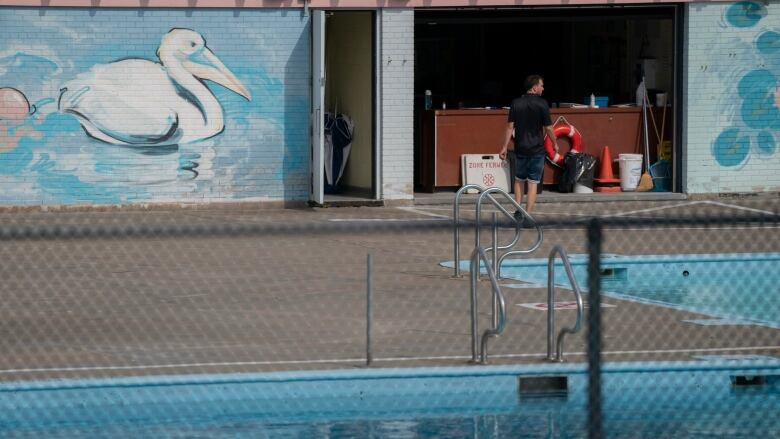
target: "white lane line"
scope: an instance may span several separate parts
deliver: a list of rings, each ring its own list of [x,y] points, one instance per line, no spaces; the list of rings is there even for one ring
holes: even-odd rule
[[[412,207],[397,207],[397,209],[407,212],[413,213],[421,215],[436,217],[437,218],[450,219],[450,216],[446,215],[441,215],[428,212]],[[450,211],[452,210],[451,208]]]
[[[610,214],[598,215],[598,217],[604,218],[625,216],[642,213],[646,213],[676,208],[686,207],[694,205],[705,204],[715,205],[721,207],[729,208],[776,216],[776,213],[769,211],[710,201],[694,201],[692,202],[683,203],[667,206],[663,206],[637,210]],[[761,228],[778,228],[775,226],[744,226],[722,227],[709,227],[705,226],[691,227],[661,226],[653,228],[661,229],[668,228],[679,230],[696,230],[700,229],[717,230],[728,230],[760,227]],[[538,216],[545,215],[577,216],[590,217],[595,216],[591,213],[575,213],[553,212],[537,212],[533,214]],[[640,228],[619,228],[622,230],[647,230]],[[577,229],[567,228],[565,229],[555,229],[558,230],[579,230]]]
[[[555,215],[568,216],[566,215],[575,216],[594,216],[590,213],[565,212],[545,211],[535,210],[532,215]],[[447,211],[452,212],[454,208],[450,207],[424,207],[425,210],[440,211]],[[483,212],[500,211],[491,205],[489,205],[484,207]],[[463,210],[464,212],[468,212],[468,210]],[[473,209],[470,211],[473,212]]]
[[[721,207],[729,209],[741,210],[775,216],[779,214],[771,211],[718,202],[705,200],[695,201],[680,203],[672,205],[655,207],[630,211],[597,215],[600,217],[610,217],[623,216],[661,211],[670,209],[687,207],[699,205],[709,205]],[[535,211],[533,215],[548,215],[571,216],[594,216],[594,213],[562,212],[540,211]],[[452,210],[452,208],[438,207],[426,207],[425,210]],[[417,212],[423,214],[420,210]]]
[[[775,350],[780,349],[780,346],[758,346],[754,347],[742,347],[720,348],[701,348],[683,349],[639,350],[613,351],[604,351],[603,354],[608,355],[640,354],[672,353],[712,352],[729,352],[749,350]],[[581,355],[587,355],[587,352],[580,352]]]
[[[60,372],[99,371],[122,370],[140,370],[211,367],[254,366],[277,365],[348,363],[365,362],[365,358],[347,358],[343,359],[290,360],[282,361],[256,361],[234,362],[192,363],[151,365],[125,366],[91,366],[77,367],[10,369],[0,370],[0,374],[25,373]],[[752,350],[780,350],[780,346],[753,346],[751,347],[707,348],[678,349],[644,350],[602,351],[602,355],[632,355],[639,354],[644,355],[678,353],[725,352],[732,352]],[[433,356],[411,357],[396,357],[374,358],[374,361],[397,362],[447,360],[469,360],[470,356],[464,355],[460,356]],[[492,354],[492,358],[515,358],[546,357],[546,353],[526,353],[522,354]],[[567,355],[587,355],[587,352],[567,352]]]
[[[733,226],[721,227],[710,227],[706,226],[694,227],[677,227],[672,225],[660,226],[647,225],[649,226],[642,228],[624,228],[619,226],[611,227],[605,227],[605,229],[613,229],[623,231],[641,231],[664,230],[747,230],[752,229],[759,230],[780,228],[780,226],[752,225]],[[561,230],[575,231],[582,230],[581,228],[563,229],[556,229],[556,231]]]
[[[535,211],[533,213],[534,216],[552,215],[563,216],[573,216],[590,217],[594,215],[591,213],[563,212]],[[446,211],[453,212],[451,207],[447,208],[443,207],[439,208],[435,207],[426,207],[425,210]],[[483,212],[500,212],[499,210],[489,206],[484,209]],[[447,218],[451,218],[451,216],[439,215],[428,212],[427,214],[433,216],[438,216]],[[422,214],[426,214],[424,211],[417,209],[416,212]],[[399,207],[399,209],[407,209],[403,208]]]
[[[743,320],[733,319],[729,319],[714,318],[710,319],[687,319],[681,320],[686,323],[695,324],[703,326],[753,326],[759,324],[752,322]]]
[[[336,222],[410,222],[433,221],[442,221],[449,220],[449,218],[420,218],[416,219],[408,218],[334,218],[330,219],[327,219],[327,221]]]
[[[753,212],[766,214],[774,216],[778,213],[769,211],[746,207],[735,205],[718,202],[712,201],[701,201],[704,203],[724,207]]]
[[[740,225],[720,227],[701,226],[685,227],[680,227],[672,225],[649,225],[646,227],[635,227],[607,226],[603,228],[606,230],[636,231],[671,230],[679,231],[682,230],[706,230],[710,231],[721,230],[748,230],[753,229],[757,230],[776,229],[780,228],[780,226],[770,225]],[[436,221],[449,221],[449,218],[400,219],[362,218],[353,219],[345,218],[338,218],[334,219],[329,219],[326,221],[339,222],[413,222]],[[565,228],[555,228],[555,232],[562,231],[580,231],[587,226],[587,222],[583,222],[581,227],[573,228],[569,227]]]
[[[742,210],[776,216],[775,212],[757,209],[724,203],[705,200],[700,201],[695,201],[682,203],[666,206],[662,206],[619,213],[602,215],[602,217],[610,217],[631,215],[641,213],[646,213],[677,208],[688,207],[698,205],[711,205],[731,209]]]
[[[21,373],[62,372],[97,371],[124,370],[139,370],[160,369],[210,367],[246,366],[269,365],[302,364],[334,363],[359,362],[365,362],[365,358],[357,358],[353,359],[313,360],[264,361],[228,362],[198,363],[166,364],[156,365],[120,366],[88,366],[78,367],[44,368],[12,369],[0,370],[0,374]]]
[[[649,207],[646,209],[641,209],[601,215],[598,215],[602,217],[633,215],[639,213],[657,212],[663,210],[674,209],[680,207],[687,207],[705,204],[721,207],[729,209],[744,210],[749,212],[762,213],[768,215],[778,215],[778,213],[767,210],[756,209],[749,207],[739,206],[735,204],[729,204],[716,201],[701,200],[699,201],[690,201],[667,206]],[[555,215],[578,216],[593,216],[593,213],[564,212],[542,211],[536,211],[533,215]],[[447,210],[452,211],[452,207],[425,207],[424,210]]]
[[[703,202],[699,201],[695,201],[693,202],[689,202],[676,204],[672,205],[655,207],[630,211],[601,215],[601,217],[613,217],[631,215],[641,213],[645,213],[658,211],[690,206],[700,204]]]
[[[417,209],[434,210],[444,211],[448,211],[452,212],[453,211],[453,207],[452,206],[446,207],[440,207],[426,206],[424,207],[417,207],[413,209]],[[467,206],[461,205],[462,210],[463,209],[469,207]],[[399,207],[399,209],[403,208],[404,207]]]

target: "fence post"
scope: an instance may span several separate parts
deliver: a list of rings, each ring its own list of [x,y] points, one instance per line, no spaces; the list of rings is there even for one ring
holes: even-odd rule
[[[373,284],[373,254],[368,252],[367,259],[367,288],[366,311],[366,366],[370,366],[373,360],[372,347],[372,318]]]
[[[587,228],[588,250],[589,255],[588,264],[588,331],[587,335],[588,381],[588,438],[593,439],[599,439],[603,438],[602,417],[601,378],[601,343],[602,339],[601,328],[601,299],[600,295],[601,277],[600,262],[602,238],[602,226],[599,218],[593,218],[589,223]]]
[[[488,269],[492,269],[494,273],[498,273],[498,266],[497,221],[497,213],[493,211],[492,216],[492,268],[488,267]],[[493,293],[492,306],[492,320],[493,328],[498,328],[498,300],[497,296]]]

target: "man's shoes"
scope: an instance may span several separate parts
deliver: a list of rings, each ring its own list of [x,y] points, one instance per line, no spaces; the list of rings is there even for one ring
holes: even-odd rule
[[[536,227],[535,223],[530,217],[526,217],[520,210],[516,210],[513,215],[515,220],[520,224],[522,229],[532,229]]]

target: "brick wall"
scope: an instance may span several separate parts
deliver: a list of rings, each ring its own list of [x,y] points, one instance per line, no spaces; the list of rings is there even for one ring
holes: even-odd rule
[[[202,9],[193,11],[168,9],[138,11],[133,9],[1,8],[0,13],[0,205],[93,205],[171,202],[192,203],[259,200],[306,200],[309,186],[310,22],[301,10],[252,10]],[[172,64],[161,67],[157,53],[164,35],[172,35],[169,49],[183,56],[204,58],[199,46],[177,47],[190,44],[188,35],[202,36],[206,45],[236,78],[231,90],[212,81],[215,77],[196,69],[207,88],[199,88],[197,80],[173,79],[178,71]],[[194,32],[168,34],[174,28],[187,28]],[[251,100],[243,98],[239,84],[243,85]],[[147,59],[117,63],[121,58]]]
[[[381,156],[382,198],[386,200],[413,199],[413,171],[414,167],[413,138],[414,16],[414,11],[410,9],[381,9],[381,32],[380,36],[381,52],[380,62],[382,79],[381,102],[382,119],[381,124]]]
[[[778,88],[780,77],[780,1],[767,2],[694,3],[687,6],[685,83],[684,142],[684,190],[689,193],[780,192],[780,153],[777,146],[780,141],[780,94]]]

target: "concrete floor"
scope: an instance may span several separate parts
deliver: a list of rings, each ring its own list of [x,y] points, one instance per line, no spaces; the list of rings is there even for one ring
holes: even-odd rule
[[[450,366],[467,364],[471,356],[468,277],[457,278],[439,263],[453,260],[452,231],[448,228],[414,229],[410,225],[443,224],[452,214],[451,204],[421,203],[410,208],[377,207],[286,209],[217,208],[167,211],[2,213],[0,312],[0,381],[56,378],[324,369],[366,367],[366,262],[369,252],[374,258],[373,367]],[[762,197],[706,201],[654,200],[576,203],[544,202],[534,214],[538,221],[585,219],[595,216],[645,219],[689,215],[766,215],[768,223],[606,228],[602,250],[607,253],[654,254],[780,251],[780,199]],[[682,320],[706,317],[663,307],[605,298],[612,307],[604,309],[604,361],[692,360],[697,355],[754,354],[780,357],[780,330],[754,325],[699,326]],[[546,313],[515,305],[546,300],[545,288],[505,288],[509,320],[504,334],[490,343],[491,364],[542,363],[546,352]],[[226,224],[258,226],[250,234],[160,235],[142,237],[29,239],[9,238],[11,230],[157,226],[221,227]],[[563,244],[570,253],[586,253],[585,228],[571,224],[546,228],[544,245],[531,257],[545,258],[554,244]],[[584,362],[585,330],[565,340],[566,361]],[[480,332],[489,320],[489,286],[480,283]],[[468,255],[473,248],[473,232],[464,229],[461,254]],[[362,227],[358,232],[322,232],[322,228],[338,225]],[[558,313],[559,324],[572,324],[575,313],[565,310]],[[503,228],[499,239],[510,239],[514,231]],[[284,233],[270,229],[280,224],[289,227]],[[569,300],[571,294],[562,290],[559,300]]]

